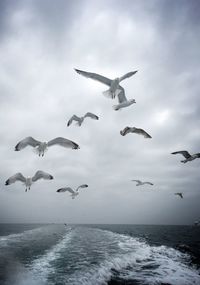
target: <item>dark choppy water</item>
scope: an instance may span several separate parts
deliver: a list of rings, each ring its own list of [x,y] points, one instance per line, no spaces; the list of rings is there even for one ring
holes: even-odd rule
[[[151,285],[168,284],[181,285],[200,284],[200,263],[199,259],[200,247],[200,227],[180,226],[157,226],[113,225],[67,226],[54,224],[48,225],[5,225],[0,225],[0,285],[85,285],[122,284],[126,285],[143,284]]]

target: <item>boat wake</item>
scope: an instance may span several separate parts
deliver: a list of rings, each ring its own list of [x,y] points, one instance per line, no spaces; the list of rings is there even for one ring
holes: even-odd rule
[[[151,246],[146,241],[137,238],[100,229],[83,227],[76,227],[69,229],[63,227],[65,232],[60,233],[51,245],[36,255],[29,262],[18,264],[14,273],[10,274],[12,280],[4,284],[7,285],[53,285],[57,284],[74,285],[100,285],[113,284],[162,285],[166,284],[171,285],[196,285],[200,284],[200,278],[199,271],[191,266],[189,255],[171,247],[163,246]],[[47,236],[47,231],[43,238],[43,242],[48,243],[56,233],[51,232]],[[38,234],[41,229],[37,229],[32,232],[25,232],[23,238],[28,237],[33,234]],[[32,250],[32,243],[28,245]],[[11,236],[9,240],[17,237]],[[41,244],[41,238],[37,241]]]

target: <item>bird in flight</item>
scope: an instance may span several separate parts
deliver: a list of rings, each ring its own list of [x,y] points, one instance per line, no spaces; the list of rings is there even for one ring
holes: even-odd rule
[[[185,160],[181,160],[182,163],[186,163],[190,161],[197,159],[195,158],[200,158],[200,153],[193,154],[191,155],[188,151],[182,150],[184,151],[178,151],[170,153],[173,154],[182,154],[185,158]]]
[[[174,193],[174,195],[176,195],[183,199],[183,193],[179,192],[178,193]]]
[[[79,126],[81,126],[85,118],[87,118],[87,117],[92,119],[97,120],[100,118],[94,114],[90,112],[87,112],[84,116],[80,117],[76,116],[78,115],[73,115],[70,119],[67,124],[67,126],[70,126],[74,120],[75,121],[76,121]]]
[[[129,133],[136,133],[136,134],[144,136],[144,138],[152,138],[147,132],[140,128],[132,127],[127,127],[129,126],[125,127],[122,131],[121,129],[120,133],[123,137],[124,136],[128,134]]]
[[[130,180],[136,182],[137,182],[136,186],[139,186],[147,184],[150,185],[155,185],[153,183],[149,182],[143,182],[140,180]]]
[[[28,146],[32,146],[35,150],[38,155],[40,156],[44,156],[44,153],[47,151],[48,147],[55,146],[53,145],[58,145],[66,148],[77,149],[79,149],[80,148],[78,144],[68,139],[62,138],[63,137],[58,137],[49,141],[50,142],[42,142],[37,140],[30,136],[29,136],[19,142],[15,147],[15,151],[19,151],[23,149]]]
[[[87,188],[88,186],[87,184],[83,184],[79,186],[74,190],[70,187],[61,188],[56,191],[56,192],[61,193],[67,192],[67,191],[71,193],[71,196],[73,200],[78,194],[79,196],[79,189],[82,188]]]
[[[26,189],[25,191],[26,193],[28,188],[29,189],[29,191],[32,184],[40,179],[51,180],[53,179],[53,176],[43,171],[39,170],[38,170],[33,177],[28,176],[27,178],[22,175],[22,173],[17,173],[6,180],[5,184],[6,186],[16,182],[17,181],[21,181],[24,185],[25,183]]]
[[[103,92],[103,95],[109,98],[114,99],[117,95],[119,104],[113,106],[113,109],[116,110],[116,111],[129,106],[133,104],[134,103],[136,103],[134,99],[127,100],[126,95],[125,97],[125,92],[124,88],[118,84],[125,79],[130,77],[136,73],[138,71],[135,71],[129,72],[122,76],[118,78],[112,79],[105,77],[96,73],[93,73],[75,69],[75,71],[85,77],[90,78],[94,80],[98,81],[110,87],[109,88],[109,89]]]

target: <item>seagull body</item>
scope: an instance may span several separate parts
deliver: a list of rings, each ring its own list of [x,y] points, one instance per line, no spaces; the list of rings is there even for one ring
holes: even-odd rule
[[[80,148],[78,144],[70,140],[60,137],[58,137],[48,142],[43,142],[36,140],[32,137],[26,137],[26,138],[20,141],[15,147],[15,151],[19,151],[22,149],[23,149],[28,146],[32,146],[35,150],[38,155],[39,153],[39,156],[44,156],[44,153],[47,151],[48,147],[55,145],[59,145],[64,147],[67,148],[78,149]]]
[[[26,187],[26,192],[28,188],[30,190],[31,185],[35,182],[40,179],[51,180],[53,179],[53,176],[47,173],[40,170],[38,170],[33,177],[28,176],[27,178],[23,176],[20,172],[18,173],[17,173],[6,180],[5,184],[6,186],[16,182],[17,181],[21,181]]]
[[[174,195],[176,195],[183,199],[183,193],[179,192],[178,193],[174,193]]]
[[[133,181],[137,182],[136,186],[139,186],[147,184],[150,185],[155,185],[153,183],[149,182],[143,182],[139,180],[130,180]]]
[[[122,77],[113,79],[113,80],[98,74],[89,72],[83,71],[76,69],[75,70],[75,71],[85,77],[90,78],[94,80],[98,81],[110,87],[109,88],[109,89],[103,92],[103,95],[109,98],[110,98],[114,99],[117,95],[119,103],[119,104],[113,106],[114,110],[119,110],[119,109],[127,107],[133,104],[134,103],[136,103],[134,99],[127,100],[126,96],[125,95],[125,91],[123,87],[118,84],[125,79],[130,77],[136,73],[138,71],[135,71],[127,73],[124,75]]]
[[[121,129],[120,133],[123,137],[124,136],[128,134],[129,133],[135,133],[141,135],[142,135],[146,138],[152,138],[147,132],[140,128],[132,127],[127,127],[129,126],[125,127],[122,131]]]
[[[118,104],[113,106],[113,109],[116,111],[129,106],[133,104],[134,103],[136,103],[135,99],[133,99],[127,100],[126,96],[125,95],[125,91],[123,87],[122,89],[121,85],[119,90],[118,88],[119,92],[117,94],[119,104],[118,102]]]
[[[197,158],[200,158],[200,153],[197,153],[192,155],[187,151],[183,150],[185,151],[178,151],[170,153],[172,154],[182,154],[185,158],[185,160],[181,160],[182,163],[188,163],[186,162],[191,161]]]
[[[87,184],[83,184],[79,186],[78,186],[76,190],[74,190],[70,187],[61,188],[56,191],[59,193],[63,193],[67,191],[71,193],[72,200],[73,199],[77,196],[79,195],[79,188],[87,188],[88,186]]]
[[[81,126],[85,118],[88,118],[86,117],[97,120],[100,118],[94,114],[90,112],[87,112],[84,116],[80,117],[79,117],[75,115],[73,115],[70,119],[67,124],[67,126],[70,126],[71,125],[73,121],[76,121],[77,122],[79,126]]]

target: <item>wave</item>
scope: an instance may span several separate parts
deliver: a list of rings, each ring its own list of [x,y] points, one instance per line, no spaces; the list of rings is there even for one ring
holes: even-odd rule
[[[0,248],[1,246],[5,246],[10,242],[14,242],[12,241],[16,242],[20,241],[22,238],[26,238],[35,234],[39,234],[37,233],[42,232],[45,227],[47,227],[48,226],[43,226],[41,227],[35,228],[30,230],[26,230],[20,233],[14,234],[10,234],[6,236],[1,236],[0,239]]]
[[[160,284],[177,285],[196,285],[200,284],[200,278],[199,271],[190,265],[190,256],[170,247],[164,246],[151,246],[143,240],[125,235],[119,234],[104,230],[87,228],[78,228],[66,229],[64,235],[52,246],[44,251],[41,251],[41,255],[34,259],[24,268],[17,270],[17,278],[12,279],[16,281],[7,284],[15,285],[52,285],[56,284],[75,285],[96,285],[119,284],[135,284],[156,285]]]
[[[40,257],[34,260],[34,262],[30,265],[30,269],[33,275],[40,279],[41,280],[47,280],[49,274],[54,274],[55,272],[55,266],[52,264],[51,263],[56,260],[61,256],[63,251],[65,251],[66,248],[68,243],[71,241],[73,233],[71,232],[73,231],[67,231],[67,232],[63,238],[62,237],[61,241],[48,250]]]
[[[17,261],[9,267],[9,276],[7,281],[5,285],[46,285],[51,283],[47,281],[49,274],[54,274],[55,268],[51,263],[55,260],[56,260],[62,255],[62,251],[66,248],[67,244],[71,239],[72,233],[68,230],[59,242],[47,250],[32,262],[28,265],[24,265]]]
[[[199,271],[189,266],[189,256],[175,249],[164,246],[151,246],[144,242],[138,239],[114,233],[108,232],[113,241],[118,241],[118,245],[121,250],[120,254],[116,254],[109,257],[98,265],[90,266],[90,269],[86,271],[84,270],[68,279],[69,285],[105,285],[112,281],[114,285],[118,279],[118,284],[125,284],[125,282],[132,281],[132,283],[126,283],[129,284],[142,284],[155,285],[162,284],[185,285],[196,285],[200,284],[200,280]]]

